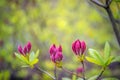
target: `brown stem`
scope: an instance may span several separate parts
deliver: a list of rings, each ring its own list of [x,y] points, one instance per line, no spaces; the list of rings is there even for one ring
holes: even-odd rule
[[[46,71],[36,66],[35,65],[35,69],[38,70],[43,73],[46,74],[54,80],[55,80],[57,79]]]
[[[57,80],[57,67],[55,65],[54,72],[55,80]]]
[[[66,69],[62,67],[62,70],[70,74],[77,75],[75,76],[81,77],[81,76],[77,74]]]
[[[113,16],[112,12],[110,8],[110,3],[111,5],[112,0],[106,0],[106,5],[101,4],[98,0],[91,0],[92,2],[99,6],[104,8],[108,14],[110,20],[115,34],[118,42],[120,47],[120,34],[118,29],[117,28],[117,24],[116,26],[115,20]]]
[[[118,29],[117,28],[117,24],[116,26],[115,20],[111,11],[110,7],[109,6],[106,8],[105,9],[107,12],[110,20],[115,34],[118,41],[120,47],[120,34]]]
[[[105,8],[103,7],[107,7],[106,6],[97,0],[91,0],[91,1],[99,6]]]
[[[100,80],[99,79],[102,75],[105,70],[105,69],[104,67],[96,79],[96,80]]]
[[[83,80],[87,80],[85,78],[85,70],[84,61],[80,62],[82,63],[82,66],[84,71],[82,72],[83,78]]]

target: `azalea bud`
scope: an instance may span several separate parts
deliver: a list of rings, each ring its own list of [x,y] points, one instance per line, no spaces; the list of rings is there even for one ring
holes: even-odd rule
[[[54,43],[53,46],[52,44],[49,50],[50,55],[57,53],[56,52],[56,47]]]
[[[61,52],[62,52],[62,49],[61,44],[58,48],[58,51]]]
[[[23,50],[20,44],[18,47],[18,52],[22,54],[23,54]]]
[[[86,45],[84,41],[82,41],[81,44],[81,53],[83,54],[86,49]]]
[[[61,61],[63,58],[62,51],[62,47],[61,46],[57,47],[56,47],[54,43],[51,47],[50,45],[49,54],[50,52],[50,57],[53,63],[54,62],[58,67],[62,66],[58,64],[62,62]]]
[[[83,72],[85,70],[81,67],[78,67],[76,70],[77,74],[79,74]]]
[[[55,57],[56,56],[52,55],[50,57],[53,62],[55,63]]]
[[[24,46],[23,51],[25,55],[27,52],[27,46]]]
[[[55,62],[59,61],[60,62],[63,58],[62,52],[57,52],[55,56]]]
[[[18,49],[19,53],[26,55],[26,54],[30,52],[31,48],[31,43],[29,41],[24,47],[23,49],[20,44],[20,46],[18,46]]]
[[[80,40],[75,40],[77,41],[73,42],[72,47],[73,52],[77,55],[79,55],[80,54],[81,44]]]
[[[27,53],[29,53],[31,49],[31,43],[29,41],[26,46],[27,46]]]

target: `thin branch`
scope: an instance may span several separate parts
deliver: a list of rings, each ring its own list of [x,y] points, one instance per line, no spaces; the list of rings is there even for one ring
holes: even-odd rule
[[[82,77],[74,72],[72,72],[62,67],[62,70],[70,74],[72,74],[82,78]]]
[[[105,8],[106,6],[97,0],[91,0],[92,2],[101,7]]]
[[[35,69],[40,70],[38,71],[42,72],[46,74],[54,80],[56,80],[55,77],[50,74],[46,71],[40,68],[35,66]]]
[[[120,24],[120,20],[116,19],[115,22],[119,24]]]
[[[83,76],[83,80],[85,80],[85,68],[83,60],[81,63],[83,67],[84,71],[82,72]]]
[[[106,0],[106,6],[108,7],[112,2],[112,0]]]
[[[120,34],[118,29],[117,28],[117,24],[116,26],[115,20],[111,11],[110,7],[106,7],[108,8],[105,8],[108,14],[110,21],[111,21],[114,32],[118,41],[120,47]]]
[[[110,3],[111,5],[112,0],[108,0],[106,1],[106,5],[105,6],[102,4],[97,0],[91,0],[91,1],[99,6],[104,8],[108,14],[108,16],[110,20],[115,34],[118,42],[120,47],[120,34],[118,28],[117,30],[117,26],[114,18],[112,12],[110,8]]]
[[[57,69],[55,65],[54,72],[55,80],[57,80]]]
[[[96,80],[100,80],[99,79],[102,75],[105,70],[105,68],[102,68],[102,70],[96,79]]]

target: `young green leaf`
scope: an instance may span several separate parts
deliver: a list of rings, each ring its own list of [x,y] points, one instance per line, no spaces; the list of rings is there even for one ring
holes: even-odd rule
[[[96,60],[100,62],[100,64],[102,64],[103,66],[104,62],[102,57],[96,50],[92,49],[89,49],[89,55]]]
[[[107,59],[110,57],[110,46],[108,42],[106,42],[104,49],[104,58]]]
[[[107,61],[106,61],[104,66],[108,66],[114,59],[114,57],[112,56],[110,56]]]
[[[17,57],[22,61],[27,64],[29,63],[27,59],[27,58],[22,55],[18,53],[15,53],[16,57]]]
[[[102,64],[101,63],[101,62],[91,57],[85,57],[89,62],[102,66],[104,65]]]
[[[91,77],[87,80],[97,80],[95,79],[99,76],[97,75]]]
[[[116,56],[113,60],[112,62],[120,62],[120,56]]]
[[[31,52],[29,56],[29,60],[30,62],[34,60],[35,58],[35,56],[34,52]]]
[[[83,80],[83,78],[79,78],[76,80]]]
[[[39,50],[37,50],[35,54],[35,58],[37,58],[39,55]]]
[[[120,80],[116,78],[103,78],[105,79],[101,79],[104,80]]]
[[[36,53],[32,52],[31,52],[29,56],[29,60],[30,62],[37,58],[39,55],[39,50],[37,50]]]
[[[72,80],[76,80],[77,76],[76,75],[72,75]]]
[[[65,77],[63,78],[61,79],[63,80],[72,80],[69,78]]]

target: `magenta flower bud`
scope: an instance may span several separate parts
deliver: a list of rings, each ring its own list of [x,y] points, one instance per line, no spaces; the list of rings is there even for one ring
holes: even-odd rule
[[[27,53],[29,53],[31,49],[31,43],[29,41],[26,46],[27,46]]]
[[[52,46],[51,44],[49,51],[50,55],[57,53],[56,52],[56,47],[54,43]]]
[[[80,40],[75,40],[77,41],[73,42],[72,47],[73,52],[77,55],[79,55],[80,54],[81,44]]]
[[[23,51],[25,55],[27,52],[27,46],[24,46]]]
[[[56,56],[52,55],[50,57],[53,62],[55,63],[55,57]]]
[[[23,49],[20,44],[18,47],[18,49],[19,53],[20,53],[25,56],[26,54],[30,52],[32,46],[30,42],[28,42],[24,47]]]
[[[59,61],[60,62],[63,58],[62,52],[57,52],[55,56],[55,62]]]
[[[77,74],[79,74],[85,71],[84,70],[82,67],[78,67],[76,70]]]
[[[86,45],[84,41],[82,41],[81,44],[81,53],[83,54],[86,49]]]
[[[62,49],[61,44],[58,48],[58,51],[61,52],[62,52]]]
[[[72,47],[73,52],[77,55],[81,55],[85,52],[86,48],[86,43],[84,41],[80,42],[80,40],[75,40],[77,41],[73,42]]]
[[[23,54],[23,50],[20,44],[18,47],[18,52],[22,54]]]
[[[61,46],[57,47],[55,45],[54,43],[52,46],[51,45],[49,51],[51,60],[55,63],[59,63],[63,58],[62,51],[62,47]]]

